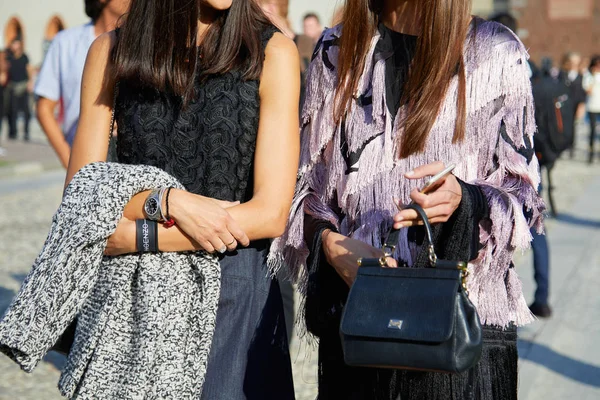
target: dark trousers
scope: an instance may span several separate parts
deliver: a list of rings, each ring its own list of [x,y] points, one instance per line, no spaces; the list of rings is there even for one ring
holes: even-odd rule
[[[8,109],[9,129],[9,133],[8,137],[11,139],[17,139],[17,120],[20,113],[23,113],[24,119],[24,139],[29,141],[29,125],[31,114],[29,100],[29,93],[27,90],[27,82],[15,82],[8,85],[9,95],[9,105]]]
[[[536,289],[534,297],[534,302],[539,304],[546,305],[548,304],[549,291],[549,279],[550,261],[549,248],[546,235],[541,235],[536,232],[535,229],[531,229],[531,233],[533,238],[532,243],[534,271],[534,279],[536,283]],[[543,187],[544,186],[540,185],[539,192],[540,196],[542,195]]]
[[[548,303],[549,289],[549,249],[547,239],[545,235],[537,234],[532,228],[531,233],[533,237],[532,246],[533,252],[534,278],[537,286],[535,291],[534,302],[538,304],[547,305]]]
[[[589,163],[593,162],[594,154],[594,146],[596,135],[596,129],[597,131],[596,125],[600,116],[600,113],[589,112],[588,114],[589,116],[591,132],[590,130],[589,152]]]

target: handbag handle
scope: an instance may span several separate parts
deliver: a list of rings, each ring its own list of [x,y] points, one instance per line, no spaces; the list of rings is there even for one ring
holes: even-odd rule
[[[426,213],[422,207],[414,202],[405,207],[405,209],[411,209],[417,212],[417,213],[423,222],[425,228],[428,244],[429,260],[431,267],[435,267],[438,261],[433,242],[432,228]],[[386,257],[391,257],[395,251],[399,238],[400,230],[392,228],[389,233],[383,247]]]
[[[463,262],[453,262],[445,260],[439,260],[435,252],[432,229],[430,222],[423,208],[419,205],[415,203],[411,203],[404,209],[411,209],[415,210],[423,222],[428,242],[428,254],[430,266],[433,268],[452,269],[457,269],[461,271],[461,276],[462,288],[468,296],[467,281],[469,274],[467,263]],[[392,228],[390,231],[383,247],[385,254],[379,261],[381,266],[386,265],[386,258],[392,256],[398,243],[400,230]]]

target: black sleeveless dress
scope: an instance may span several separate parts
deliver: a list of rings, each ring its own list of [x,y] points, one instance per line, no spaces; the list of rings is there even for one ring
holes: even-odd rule
[[[117,151],[119,162],[129,164],[142,164],[156,166],[176,177],[190,192],[222,200],[246,202],[251,199],[253,191],[253,168],[259,116],[259,81],[245,81],[238,70],[219,76],[215,76],[202,83],[197,82],[195,99],[184,109],[180,97],[147,88],[142,88],[130,82],[120,82],[116,108],[118,126]],[[255,241],[249,247],[221,256],[222,284],[216,326],[202,399],[274,399],[281,400],[294,398],[291,368],[281,297],[277,281],[270,279],[266,262],[269,246],[269,240]],[[263,49],[276,30],[269,26],[263,33]]]

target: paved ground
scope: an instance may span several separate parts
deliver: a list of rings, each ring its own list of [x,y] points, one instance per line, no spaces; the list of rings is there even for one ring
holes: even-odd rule
[[[600,286],[600,221],[600,162],[591,167],[581,161],[586,157],[583,152],[576,154],[576,160],[561,160],[555,169],[556,201],[560,217],[548,221],[548,234],[552,255],[551,301],[556,312],[552,319],[537,322],[520,330],[520,398],[525,400],[600,399],[600,312],[600,297],[597,293]],[[42,245],[53,214],[60,200],[64,171],[56,170],[39,174],[12,178],[0,177],[0,314],[14,295]],[[55,355],[41,362],[34,374],[26,375],[5,357],[0,356],[0,400],[51,400],[60,398],[56,389],[62,359]],[[316,392],[316,354],[297,337],[292,343],[292,359],[298,400],[314,399]],[[532,280],[531,254],[517,256],[516,263],[522,277],[527,298],[532,299],[534,287]],[[45,146],[43,142],[28,146]]]
[[[31,121],[31,141],[26,143],[20,139],[12,141],[7,140],[6,123],[2,124],[4,132],[0,131],[0,146],[3,150],[0,156],[0,178],[7,178],[16,175],[22,176],[39,173],[45,170],[49,170],[61,168],[60,163],[53,150],[49,145],[43,132],[35,120]]]

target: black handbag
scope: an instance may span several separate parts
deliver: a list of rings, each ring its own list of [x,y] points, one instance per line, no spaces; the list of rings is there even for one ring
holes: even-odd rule
[[[412,204],[407,207],[417,211],[424,222],[428,244],[429,265],[424,268],[385,268],[386,258],[393,254],[400,232],[392,230],[386,241],[386,256],[379,259],[360,259],[357,277],[350,291],[343,313],[340,330],[345,363],[351,366],[375,367],[456,373],[462,372],[476,365],[480,359],[482,347],[482,329],[476,309],[469,299],[466,288],[467,266],[466,262],[441,260],[437,258],[432,239],[432,230],[426,215],[420,206]]]

